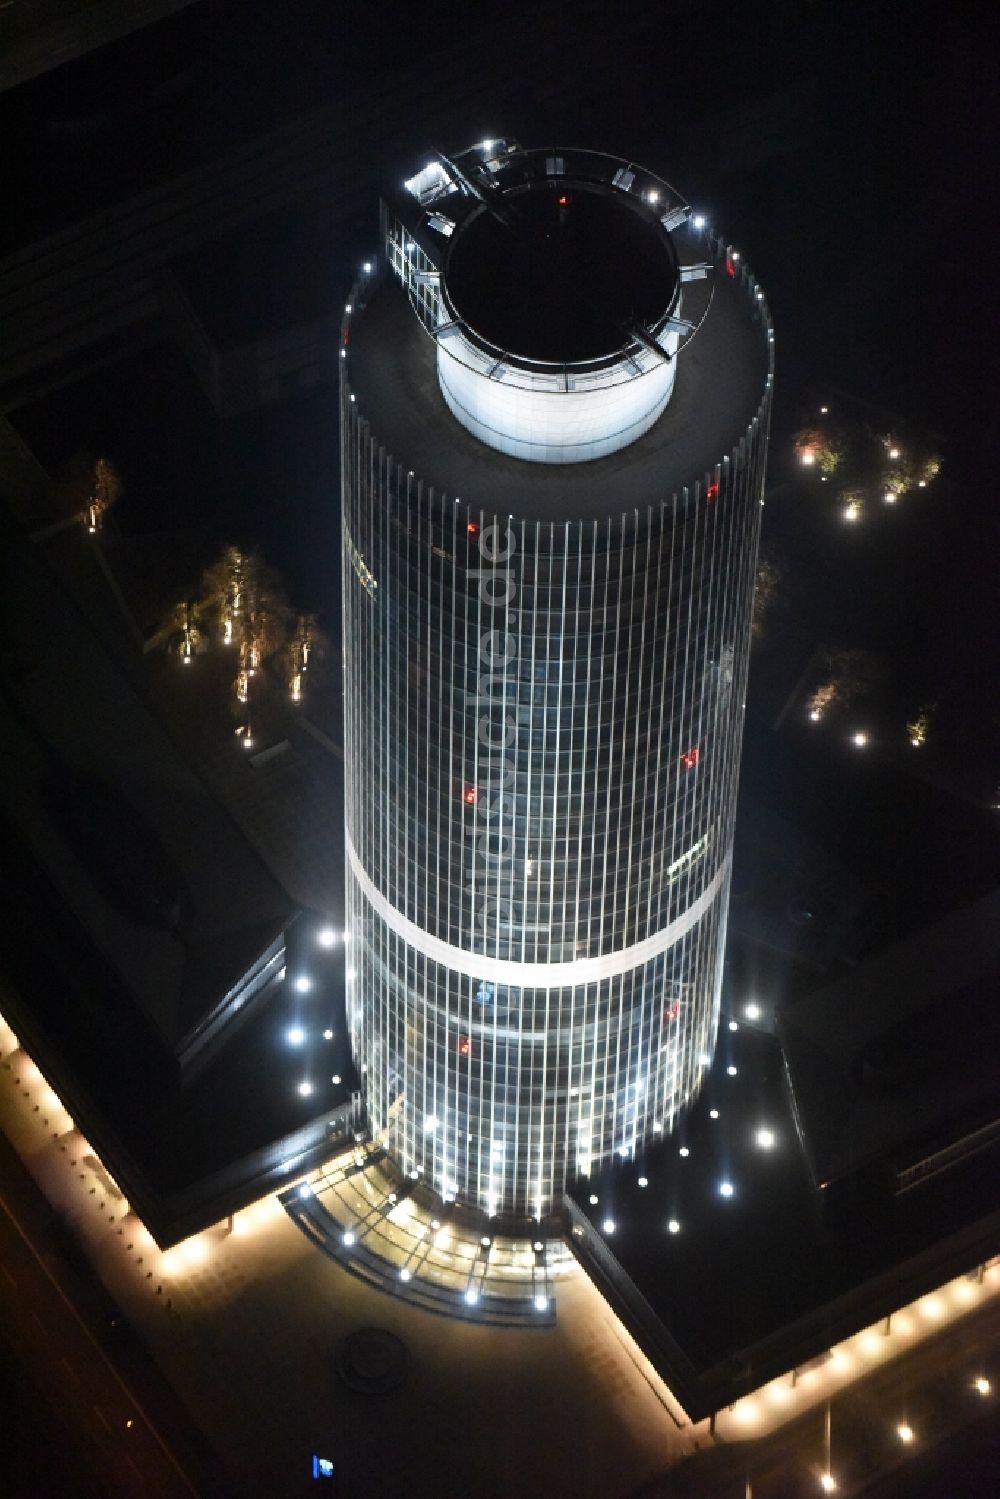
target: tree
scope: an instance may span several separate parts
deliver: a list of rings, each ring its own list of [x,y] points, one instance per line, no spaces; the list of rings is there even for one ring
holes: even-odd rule
[[[932,703],[921,706],[914,718],[906,723],[906,732],[913,747],[923,747],[926,743],[931,723],[932,716],[937,705]]]
[[[795,433],[794,446],[796,455],[803,466],[818,468],[820,472],[828,477],[834,473],[840,465],[845,455],[845,440],[839,433],[814,427],[806,427]]]
[[[110,459],[78,453],[63,466],[55,483],[55,500],[60,519],[54,523],[57,530],[74,523],[82,523],[91,535],[100,531],[108,513],[121,496],[123,486],[119,475]]]
[[[760,640],[764,633],[766,619],[780,596],[780,588],[783,576],[783,568],[775,556],[761,552],[758,561],[752,612],[751,632],[753,640]]]
[[[808,716],[816,723],[836,705],[843,707],[853,700],[870,692],[884,676],[884,666],[868,652],[860,649],[827,649],[823,654],[825,673],[824,679],[812,692],[807,703]]]
[[[176,652],[185,663],[214,643],[233,650],[232,705],[245,746],[252,745],[251,703],[279,684],[296,704],[302,700],[305,675],[322,661],[329,646],[314,614],[297,614],[289,604],[280,575],[255,552],[246,552],[230,544],[203,573],[198,599],[175,605],[151,643]]]
[[[185,600],[173,606],[165,619],[150,641],[150,647],[162,649],[179,656],[183,663],[188,664],[196,654],[204,653],[210,642],[210,637],[205,625],[202,607],[198,600]]]
[[[86,518],[88,530],[93,533],[101,529],[106,515],[119,498],[121,493],[121,481],[115,469],[108,459],[99,458],[94,466],[90,495],[86,509]]]
[[[319,627],[317,617],[312,614],[299,615],[296,627],[285,648],[285,663],[290,697],[293,702],[301,701],[305,676],[310,668],[321,663],[328,650],[328,641]]]

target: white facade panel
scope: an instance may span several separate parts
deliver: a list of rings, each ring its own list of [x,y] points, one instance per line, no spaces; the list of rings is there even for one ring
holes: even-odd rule
[[[472,368],[473,350],[458,333],[438,339],[437,369],[441,392],[455,418],[479,440],[501,452],[528,461],[563,464],[585,462],[614,453],[634,442],[653,425],[670,399],[675,377],[674,358],[656,364],[645,373],[626,380],[611,373],[605,383],[596,383],[591,376],[591,389],[536,390]],[[677,335],[667,336],[676,349]]]

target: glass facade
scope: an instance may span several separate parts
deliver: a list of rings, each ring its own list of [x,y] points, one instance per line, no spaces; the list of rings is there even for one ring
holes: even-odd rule
[[[764,355],[758,405],[721,460],[643,506],[597,519],[539,518],[531,500],[534,466],[496,455],[511,476],[509,514],[474,507],[474,496],[430,485],[368,420],[352,381],[351,335],[380,283],[375,273],[356,289],[345,321],[341,392],[350,1026],[371,1126],[407,1172],[421,1172],[439,1193],[497,1213],[541,1215],[557,1203],[567,1179],[663,1130],[695,1095],[715,1041],[771,385],[771,331],[755,282],[723,246],[704,240],[714,270],[730,273]],[[606,461],[628,468],[631,448]]]

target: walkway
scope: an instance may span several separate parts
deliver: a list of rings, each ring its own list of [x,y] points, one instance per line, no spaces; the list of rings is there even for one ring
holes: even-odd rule
[[[561,1237],[550,1238],[541,1225],[533,1238],[494,1234],[485,1218],[478,1221],[433,1197],[418,1181],[400,1180],[391,1170],[385,1152],[376,1146],[359,1147],[280,1195],[281,1203],[310,1239],[354,1275],[425,1310],[500,1325],[554,1326],[557,1306],[549,1278],[582,1274]]]

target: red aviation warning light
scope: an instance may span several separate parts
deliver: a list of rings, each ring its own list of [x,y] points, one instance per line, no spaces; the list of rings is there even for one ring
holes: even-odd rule
[[[460,1055],[468,1057],[471,1052],[471,1043],[469,1037],[463,1035],[459,1037],[458,1042],[457,1049]]]
[[[664,1021],[671,1022],[677,1019],[680,1013],[681,1008],[681,1004],[679,1000],[675,1000],[668,1005],[664,1011]]]
[[[467,526],[467,532],[470,537],[474,538],[478,535],[480,528],[478,524],[472,521],[470,521]]]
[[[475,806],[477,801],[477,789],[473,786],[467,786],[464,790],[463,795],[463,799],[466,804],[470,806]]]
[[[706,497],[709,502],[713,502],[718,498],[720,487],[718,480],[713,480],[706,488]]]
[[[693,746],[685,753],[680,758],[681,765],[686,769],[691,769],[698,765],[700,754],[699,746]]]

